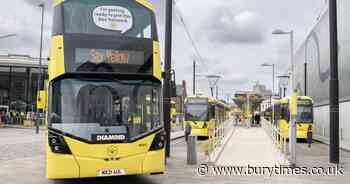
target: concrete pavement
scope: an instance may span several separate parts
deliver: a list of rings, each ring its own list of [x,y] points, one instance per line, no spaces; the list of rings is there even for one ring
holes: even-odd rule
[[[238,126],[233,135],[228,142],[222,153],[219,157],[216,163],[218,165],[244,166],[248,165],[257,166],[268,166],[281,165],[286,165],[287,163],[284,157],[276,147],[270,138],[261,127],[253,127],[249,128]]]
[[[178,131],[176,132],[171,132],[171,134],[170,135],[172,140],[181,138],[185,136],[184,133],[184,131]]]

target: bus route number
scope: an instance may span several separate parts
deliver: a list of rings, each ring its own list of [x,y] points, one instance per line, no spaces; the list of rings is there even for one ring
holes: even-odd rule
[[[107,51],[107,57],[108,63],[115,64],[128,64],[129,62],[129,53],[121,51],[115,50],[111,50]]]

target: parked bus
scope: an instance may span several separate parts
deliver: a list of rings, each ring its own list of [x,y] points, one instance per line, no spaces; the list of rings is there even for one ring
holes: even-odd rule
[[[185,98],[185,127],[188,123],[191,127],[191,134],[197,136],[198,138],[203,140],[208,139],[209,132],[208,130],[217,126],[226,121],[228,117],[226,112],[230,110],[228,105],[224,103],[213,98],[200,95],[190,97]]]
[[[48,107],[47,112],[48,135],[46,143],[46,174],[49,179],[79,178],[145,174],[159,174],[164,172],[165,166],[165,134],[163,129],[162,110],[160,49],[157,34],[154,8],[152,4],[145,0],[55,0],[52,39],[50,54],[49,71]]]
[[[297,101],[297,107],[296,128],[297,130],[296,137],[300,139],[307,139],[307,134],[308,130],[313,130],[313,99],[307,96],[298,96]],[[273,104],[274,112],[273,110],[274,116],[274,120],[275,124],[281,132],[282,136],[287,137],[289,137],[289,133],[290,113],[290,99],[289,97],[278,100]]]

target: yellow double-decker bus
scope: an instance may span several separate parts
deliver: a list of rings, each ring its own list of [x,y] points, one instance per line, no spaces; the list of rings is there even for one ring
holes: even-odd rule
[[[49,68],[49,79],[47,120],[48,128],[46,146],[46,173],[48,178],[52,179],[98,177],[143,174],[147,173],[156,174],[163,173],[165,168],[165,154],[164,150],[165,136],[162,117],[161,72],[159,45],[157,34],[154,8],[152,4],[145,0],[54,0],[54,16]]]
[[[297,109],[296,126],[296,130],[297,132],[296,137],[299,139],[307,139],[307,134],[308,130],[313,130],[313,99],[307,96],[298,96],[297,99]],[[289,136],[290,111],[290,98],[287,98],[289,97],[278,100],[276,100],[273,105],[274,121],[276,124],[282,135],[283,136],[288,138]]]
[[[209,133],[209,129],[213,129],[214,127],[219,125],[225,121],[228,117],[226,112],[229,111],[228,105],[224,103],[213,98],[200,95],[196,95],[198,96],[188,97],[185,100],[185,119],[184,121],[185,127],[188,123],[191,127],[191,135],[195,135],[199,139],[203,140],[208,139]]]

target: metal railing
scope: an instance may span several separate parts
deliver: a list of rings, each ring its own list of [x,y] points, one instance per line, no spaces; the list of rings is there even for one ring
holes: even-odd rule
[[[208,156],[218,147],[222,145],[222,141],[223,139],[226,135],[229,124],[232,121],[227,120],[219,124],[216,123],[214,127],[209,127],[208,130],[208,148],[206,152],[207,157]]]
[[[276,127],[271,124],[273,123],[267,122],[266,120],[262,122],[262,125],[264,129],[271,138],[273,142],[274,142],[276,146],[280,151],[286,155],[288,155],[289,154],[287,142],[288,136],[286,136]]]
[[[211,162],[212,158],[220,152],[219,148],[223,145],[225,141],[224,139],[230,131],[229,130],[230,127],[233,128],[233,125],[232,120],[227,120],[221,123],[217,123],[213,121],[210,122],[208,126],[208,139],[205,141],[199,141],[198,144],[201,146],[208,161]],[[197,151],[196,147],[197,141],[197,137],[192,135],[188,134],[187,141],[187,163],[188,165],[192,165],[197,163]],[[185,132],[190,132],[189,127],[188,125]]]

